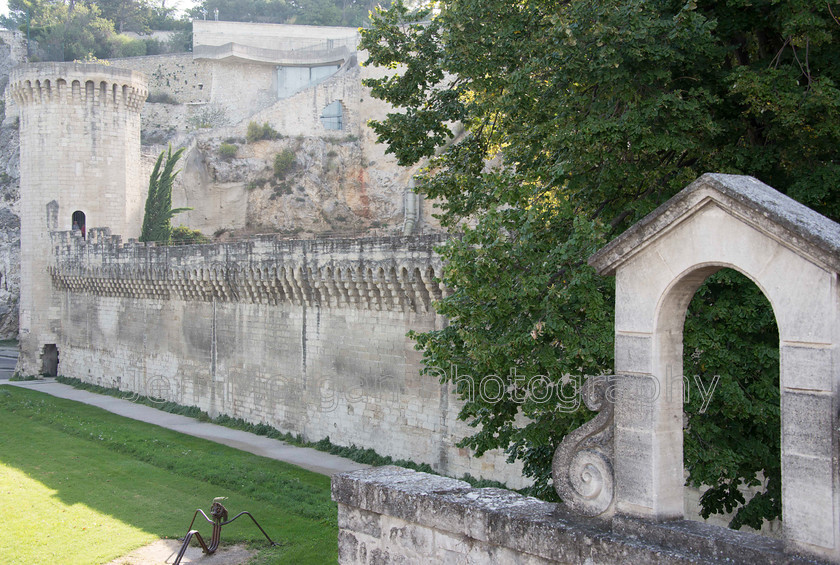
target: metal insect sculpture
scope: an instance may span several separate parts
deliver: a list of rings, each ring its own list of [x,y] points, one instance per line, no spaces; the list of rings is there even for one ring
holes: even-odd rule
[[[270,543],[273,546],[277,546],[250,513],[246,511],[241,512],[228,521],[228,510],[220,503],[227,497],[218,497],[214,499],[210,509],[210,515],[212,519],[205,514],[203,510],[197,509],[190,524],[187,534],[183,537],[183,544],[173,564],[174,565],[179,565],[194,535],[195,536],[204,553],[209,555],[215,553],[220,543],[221,527],[231,523],[241,516],[246,515],[250,518]],[[193,529],[194,522],[199,513],[209,522],[213,525],[213,528],[209,546],[198,531]]]

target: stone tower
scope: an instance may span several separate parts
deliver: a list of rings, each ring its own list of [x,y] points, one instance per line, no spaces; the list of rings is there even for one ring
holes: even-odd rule
[[[133,71],[95,64],[61,63],[43,63],[18,67],[10,73],[10,92],[20,111],[20,179],[21,253],[20,354],[18,370],[23,375],[53,372],[61,328],[56,306],[60,297],[53,292],[48,269],[53,263],[50,232],[70,230],[78,237],[85,237],[92,227],[107,227],[124,237],[138,237],[141,226],[146,183],[140,177],[140,112],[148,93],[145,76]]]

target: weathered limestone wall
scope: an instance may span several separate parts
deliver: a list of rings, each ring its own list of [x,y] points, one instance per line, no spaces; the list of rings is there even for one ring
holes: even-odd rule
[[[336,46],[343,40],[354,46],[358,36],[357,28],[330,26],[310,26],[198,20],[193,21],[194,47],[209,46],[220,46],[229,43],[235,43],[273,50],[292,50],[316,47],[328,40],[332,40]]]
[[[122,245],[105,230],[93,230],[87,242],[69,232],[53,233],[55,262],[49,271],[59,303],[62,333],[57,338],[61,375],[198,406],[214,414],[227,414],[317,440],[327,437],[336,444],[373,448],[382,454],[429,464],[443,473],[459,476],[467,473],[523,486],[521,467],[504,464],[504,454],[496,453],[475,460],[453,445],[467,432],[464,424],[456,421],[458,407],[446,386],[419,374],[421,357],[405,334],[409,330],[431,330],[445,322],[431,309],[431,301],[441,296],[442,288],[434,279],[441,265],[433,250],[441,236],[293,241],[264,237],[236,243],[177,247],[154,247],[133,243]]]
[[[108,61],[114,66],[133,70],[147,75],[149,94],[169,93],[181,103],[205,103],[209,101],[210,84],[212,80],[212,72],[209,64],[203,61],[194,61],[192,53],[176,53],[169,54],[113,59]]]
[[[20,233],[19,202],[19,141],[17,125],[17,114],[16,109],[9,118],[0,120],[0,339],[16,338],[18,333],[18,313],[20,290]],[[26,35],[16,31],[0,30],[0,89],[4,91],[5,105],[5,115],[9,116],[9,107],[13,102],[7,88],[10,70],[24,61],[26,56]]]
[[[251,119],[259,123],[267,122],[285,135],[297,136],[344,137],[350,135],[359,137],[363,129],[368,129],[366,123],[368,117],[360,114],[360,100],[365,96],[367,89],[361,86],[360,69],[354,57],[333,76],[319,84],[278,102],[258,113],[254,114]],[[320,119],[325,107],[335,101],[339,101],[342,106],[342,128],[338,130],[327,129]]]
[[[204,115],[215,114],[214,119],[199,127],[218,127],[237,123],[262,108],[277,102],[277,72],[274,65],[255,64],[239,61],[217,61],[194,59],[191,53],[114,59],[113,64],[147,73],[149,77],[149,90],[152,95],[169,94],[180,103],[187,105],[187,116],[197,118],[193,122],[200,123]],[[144,129],[166,126],[166,122],[156,122],[152,113],[144,113]],[[187,124],[190,129],[196,129],[195,124]]]
[[[561,505],[545,502],[501,489],[474,489],[464,482],[394,467],[381,467],[333,476],[331,497],[338,503],[339,563],[343,565],[394,563],[425,565],[430,563],[543,565],[556,564],[578,565],[653,564],[681,565],[723,563],[814,564],[823,562],[784,551],[783,541],[686,520],[656,523],[625,517],[614,517],[612,521],[575,515]]]

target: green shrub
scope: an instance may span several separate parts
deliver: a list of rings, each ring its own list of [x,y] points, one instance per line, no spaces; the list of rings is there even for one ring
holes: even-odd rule
[[[16,372],[13,376],[9,378],[9,382],[14,382],[31,381],[38,380],[42,377],[34,375],[23,376]]]
[[[284,149],[283,151],[275,156],[273,168],[275,177],[279,179],[285,179],[286,175],[293,170],[296,164],[296,157],[294,152],[290,149]]]
[[[156,39],[151,38],[147,38],[142,40],[145,45],[146,49],[146,55],[157,55],[166,53],[166,45],[160,41]]]
[[[193,230],[184,226],[178,226],[172,230],[171,243],[177,245],[210,243],[210,239],[198,230]]]
[[[175,105],[180,103],[172,94],[167,92],[155,92],[149,94],[146,103],[155,103]]]
[[[229,160],[235,157],[239,148],[235,145],[225,142],[220,145],[219,150],[219,154],[224,160]]]
[[[273,192],[268,199],[272,200],[282,196],[292,194],[292,188],[289,183],[284,181],[274,186]]]
[[[121,58],[143,56],[147,54],[147,45],[143,40],[130,38],[126,36],[117,34],[110,39],[110,50],[112,58]]]
[[[180,30],[173,34],[166,43],[166,50],[170,53],[179,53],[192,51],[192,45],[193,41],[192,34],[192,24],[190,23],[187,29]]]
[[[272,128],[267,122],[262,125],[260,125],[253,121],[248,124],[246,136],[248,142],[253,142],[261,140],[265,140],[276,139],[280,137],[277,131]]]

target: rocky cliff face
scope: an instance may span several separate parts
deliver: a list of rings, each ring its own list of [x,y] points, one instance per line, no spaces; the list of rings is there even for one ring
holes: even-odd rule
[[[5,105],[4,103],[0,129],[0,339],[16,338],[18,330],[18,308],[20,289],[20,220],[18,214],[19,188],[20,187],[18,122],[16,118],[5,120]],[[0,88],[5,89],[8,83],[10,70],[22,61],[25,54],[25,46],[19,34],[7,32],[0,34]]]
[[[193,206],[194,210],[177,217],[175,221],[214,235],[223,230],[236,235],[259,233],[278,233],[298,237],[387,233],[399,233],[402,228],[404,183],[399,174],[374,168],[367,160],[360,142],[355,137],[337,138],[297,137],[247,143],[243,137],[223,137],[211,131],[194,139],[186,156],[181,178],[174,195],[175,205]]]
[[[20,221],[17,210],[19,195],[19,142],[16,127],[0,127],[0,339],[16,338],[18,329],[18,307],[20,288]]]

